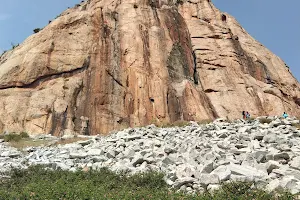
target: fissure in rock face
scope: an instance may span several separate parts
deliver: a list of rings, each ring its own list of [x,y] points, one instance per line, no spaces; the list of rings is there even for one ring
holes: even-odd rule
[[[193,120],[198,121],[223,117],[232,119],[240,117],[241,110],[248,110],[253,116],[266,115],[281,115],[284,111],[296,116],[300,116],[300,86],[283,61],[252,38],[238,23],[235,19],[215,8],[211,1],[204,0],[188,1],[177,1],[139,0],[133,1],[89,0],[65,11],[42,30],[27,39],[20,45],[0,56],[0,131],[18,132],[25,131],[32,134],[48,133],[53,135],[76,134],[106,134],[113,130],[134,126],[141,126],[153,123],[161,124],[174,122],[180,120]]]

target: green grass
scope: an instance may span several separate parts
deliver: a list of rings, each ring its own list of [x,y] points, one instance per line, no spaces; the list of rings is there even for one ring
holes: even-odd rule
[[[283,192],[275,194],[269,194],[263,191],[251,187],[251,183],[230,183],[222,186],[222,188],[212,194],[208,193],[191,195],[170,191],[163,179],[163,174],[151,172],[135,175],[129,177],[125,174],[117,174],[112,172],[107,169],[102,169],[99,171],[86,171],[88,172],[79,171],[74,173],[60,170],[53,171],[51,170],[45,170],[40,166],[35,166],[25,170],[14,170],[8,174],[12,177],[6,180],[0,179],[0,199],[6,200],[11,199],[73,199],[71,200],[84,199],[88,200],[95,199],[123,199],[127,200],[142,199],[166,199],[207,200],[221,200],[225,199],[244,200],[252,200],[256,199],[267,200],[272,199],[277,200],[291,200],[295,198],[288,193]]]

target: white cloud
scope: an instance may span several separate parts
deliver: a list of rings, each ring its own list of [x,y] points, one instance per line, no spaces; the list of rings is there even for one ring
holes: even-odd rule
[[[11,15],[3,13],[0,13],[0,21],[4,21],[9,19],[11,16]]]

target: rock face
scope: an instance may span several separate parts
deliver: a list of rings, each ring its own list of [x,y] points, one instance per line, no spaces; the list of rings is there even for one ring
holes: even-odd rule
[[[283,61],[256,41],[229,15],[221,12],[208,0],[179,1],[161,0],[129,0],[125,1],[99,0],[88,0],[65,11],[42,30],[26,39],[23,44],[0,56],[0,130],[5,131],[26,131],[33,134],[44,133],[55,135],[80,133],[87,134],[105,134],[112,130],[132,126],[146,125],[152,122],[165,123],[180,120],[200,120],[220,117],[239,118],[242,110],[248,110],[253,116],[268,115],[278,115],[285,111],[292,115],[300,116],[300,86]]]
[[[157,128],[153,124],[142,128],[130,128],[112,134],[106,137],[98,136],[86,136],[87,140],[69,144],[55,146],[27,148],[20,151],[9,146],[5,143],[0,143],[0,173],[8,171],[12,168],[26,168],[31,165],[39,164],[54,168],[73,171],[91,168],[96,169],[107,167],[113,171],[126,171],[132,174],[151,170],[163,172],[166,183],[174,188],[189,192],[217,189],[221,183],[229,181],[240,181],[253,182],[259,187],[272,191],[278,189],[288,189],[294,194],[300,192],[300,131],[290,124],[299,124],[299,120],[288,119],[284,120],[274,119],[271,124],[261,124],[259,120],[245,121],[241,120],[231,123],[217,121],[209,124],[199,125],[193,121],[186,127]],[[266,138],[271,134],[275,140],[271,141]],[[49,139],[57,137],[46,135]],[[41,138],[40,134],[37,138]]]

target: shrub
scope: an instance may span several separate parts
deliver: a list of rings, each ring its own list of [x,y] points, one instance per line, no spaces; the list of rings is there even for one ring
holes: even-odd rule
[[[6,135],[4,135],[2,136],[5,142],[18,142],[22,139],[25,138],[29,138],[29,136],[26,132],[22,132],[19,134],[17,134],[13,132],[14,133],[10,133]]]
[[[259,120],[261,124],[267,123],[268,124],[272,122],[272,120],[267,118],[260,118]]]
[[[23,138],[18,134],[14,133],[10,133],[6,135],[4,135],[4,141],[6,142],[10,142],[14,141],[17,142],[21,140]]]
[[[5,53],[8,51],[4,50],[1,55],[1,56],[5,54]]]
[[[295,197],[289,193],[285,191],[278,191],[273,193],[269,193],[263,190],[257,188],[253,183],[249,182],[228,182],[230,183],[223,184],[220,190],[214,192],[213,197],[213,199],[230,199],[251,200],[255,200],[253,199],[262,200],[273,200],[271,199],[278,200],[276,199],[285,200],[291,200],[295,199]]]
[[[14,43],[11,43],[12,49],[14,49],[20,45],[18,44],[15,45]]]
[[[21,138],[29,138],[29,137],[28,133],[24,132],[21,132],[20,134]]]
[[[43,29],[39,28],[37,28],[32,31],[35,33],[37,33],[41,31]]]

